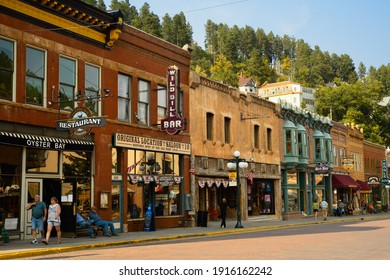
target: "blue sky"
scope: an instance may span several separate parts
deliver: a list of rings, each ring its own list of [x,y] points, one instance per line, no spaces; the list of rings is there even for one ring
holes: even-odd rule
[[[241,27],[250,26],[255,29],[262,28],[267,35],[270,31],[279,36],[287,35],[298,39],[302,39],[313,48],[317,45],[323,51],[339,55],[346,54],[350,56],[357,67],[360,62],[364,63],[367,69],[371,66],[378,67],[390,63],[390,38],[389,34],[390,26],[390,1],[376,0],[254,0],[199,0],[195,1],[177,0],[159,0],[135,1],[129,0],[130,4],[139,9],[146,1],[150,6],[151,11],[159,16],[160,20],[167,12],[171,17],[182,11],[193,28],[193,39],[204,49],[204,26],[208,19],[218,24],[225,23],[230,27],[234,25]],[[111,1],[105,0],[108,9]]]

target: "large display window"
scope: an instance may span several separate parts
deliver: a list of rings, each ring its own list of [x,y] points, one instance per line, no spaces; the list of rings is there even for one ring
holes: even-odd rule
[[[21,188],[21,171],[22,149],[21,147],[16,147],[0,145],[0,223],[2,224],[5,218],[20,218],[20,206],[21,200],[20,196]]]
[[[179,215],[181,207],[181,187],[180,166],[180,157],[176,154],[128,149],[127,156],[127,172],[128,176],[127,191],[128,203],[127,218],[143,218],[149,204],[153,205],[156,216],[164,216]]]

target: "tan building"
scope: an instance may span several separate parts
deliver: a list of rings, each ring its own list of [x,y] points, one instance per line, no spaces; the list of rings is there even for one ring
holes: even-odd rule
[[[360,188],[364,188],[364,172],[363,149],[363,130],[354,124],[344,124],[333,122],[333,127],[331,131],[331,136],[333,143],[333,156],[334,168],[332,174],[332,181],[333,201],[334,207],[338,200],[340,200],[347,204],[352,202],[354,204],[354,208],[359,209],[360,199],[360,195],[358,191]]]
[[[386,159],[386,151],[385,146],[374,143],[365,140],[363,141],[364,157],[364,181],[367,187],[365,191],[361,191],[361,197],[368,203],[380,201],[384,208],[385,209],[389,209],[389,188],[386,187],[386,185],[381,185],[380,179],[382,178],[383,174],[383,165],[386,166],[386,162],[389,162],[389,158],[384,164],[384,160]]]
[[[230,87],[191,72],[190,77],[190,94],[191,98],[190,107],[191,130],[192,162],[193,173],[192,180],[192,192],[194,196],[194,209],[198,214],[198,225],[208,219],[218,219],[219,213],[218,206],[224,196],[228,201],[228,218],[236,218],[236,207],[239,203],[243,221],[252,216],[264,216],[277,219],[281,219],[280,188],[280,156],[279,152],[280,134],[279,120],[277,114],[279,110],[278,105],[260,98],[253,94],[244,93]],[[248,168],[240,169],[239,182],[234,182],[234,178],[229,178],[228,162],[234,160],[233,154],[236,150],[240,152],[239,158],[248,162]],[[239,201],[237,201],[237,188],[234,183],[241,183]]]

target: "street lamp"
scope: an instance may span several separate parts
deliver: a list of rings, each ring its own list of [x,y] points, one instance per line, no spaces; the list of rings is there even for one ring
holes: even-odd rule
[[[243,228],[243,226],[241,223],[241,197],[240,193],[241,187],[240,181],[239,170],[240,168],[244,169],[248,167],[248,163],[244,159],[240,159],[240,152],[235,150],[234,155],[234,159],[230,160],[227,164],[228,169],[235,170],[236,174],[236,180],[237,190],[236,194],[237,208],[237,222],[235,228]]]
[[[147,161],[141,164],[139,168],[140,171],[144,173],[145,172],[150,175],[150,178],[148,183],[149,189],[148,191],[149,195],[148,211],[146,212],[145,221],[145,227],[144,231],[155,231],[155,218],[154,220],[155,214],[154,206],[155,204],[155,181],[152,175],[157,174],[160,170],[161,168],[158,162],[156,162],[155,157],[152,153],[147,156]]]

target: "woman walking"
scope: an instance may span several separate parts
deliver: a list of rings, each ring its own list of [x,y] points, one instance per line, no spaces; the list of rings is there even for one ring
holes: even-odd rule
[[[319,206],[318,199],[315,199],[313,203],[313,207],[314,217],[316,221],[318,217]]]
[[[52,228],[55,227],[57,234],[57,243],[60,244],[61,242],[61,232],[60,228],[61,220],[60,221],[61,208],[56,197],[52,197],[51,200],[51,204],[49,205],[47,222],[48,224],[46,238],[46,240],[42,241],[44,244],[48,245],[51,232]]]

